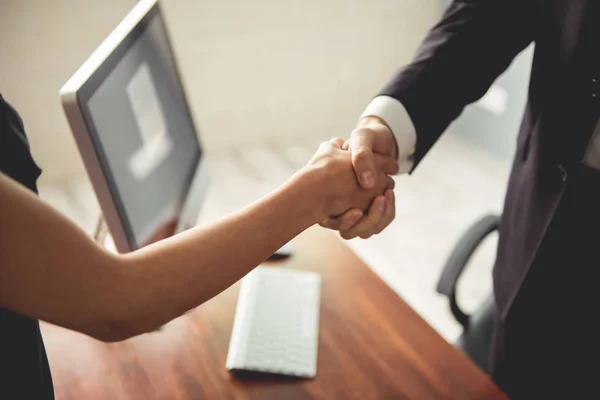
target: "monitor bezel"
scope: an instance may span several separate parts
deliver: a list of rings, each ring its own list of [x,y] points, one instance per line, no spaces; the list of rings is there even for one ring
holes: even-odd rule
[[[62,88],[60,93],[65,111],[82,157],[117,249],[121,253],[132,251],[148,244],[148,238],[136,238],[133,232],[132,226],[119,195],[115,180],[107,161],[107,158],[93,123],[88,105],[90,99],[118,64],[121,58],[144,32],[155,18],[159,19],[166,36],[169,55],[175,68],[175,80],[179,84],[185,103],[189,104],[178,67],[168,29],[158,0],[142,0],[135,6]],[[196,125],[188,105],[185,111],[193,124],[195,133],[194,138],[198,146],[198,151],[188,177],[188,192],[203,153]],[[187,191],[180,200],[179,213],[185,202]]]

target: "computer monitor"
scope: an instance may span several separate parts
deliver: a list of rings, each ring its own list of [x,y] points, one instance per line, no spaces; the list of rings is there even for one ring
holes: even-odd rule
[[[61,89],[60,93],[63,106],[72,131],[97,196],[107,224],[119,253],[129,252],[165,237],[194,226],[208,185],[208,175],[205,159],[188,104],[158,0],[141,0],[129,13]]]

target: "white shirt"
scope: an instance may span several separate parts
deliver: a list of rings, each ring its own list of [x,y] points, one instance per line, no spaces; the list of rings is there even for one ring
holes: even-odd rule
[[[398,159],[400,166],[400,174],[408,172],[412,169],[413,163],[409,158],[413,154],[417,139],[415,127],[408,113],[402,103],[396,99],[388,96],[378,96],[371,101],[361,116],[361,118],[368,116],[374,116],[379,118],[385,122],[395,136],[398,147]]]

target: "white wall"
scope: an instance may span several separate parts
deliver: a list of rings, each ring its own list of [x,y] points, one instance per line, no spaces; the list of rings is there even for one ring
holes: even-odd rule
[[[442,5],[433,0],[263,0],[164,0],[163,4],[194,113],[209,152],[215,153],[244,143],[269,140],[319,139],[347,135],[363,107],[401,64],[409,60],[426,31],[440,14]],[[44,180],[61,180],[83,174],[83,168],[59,102],[58,91],[61,86],[134,4],[135,0],[0,0],[0,90],[18,109],[24,118],[35,156],[45,171]]]

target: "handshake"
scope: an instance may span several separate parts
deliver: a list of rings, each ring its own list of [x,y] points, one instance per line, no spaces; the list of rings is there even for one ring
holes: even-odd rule
[[[345,240],[356,237],[367,238],[382,231],[395,217],[394,181],[389,175],[398,173],[399,168],[397,158],[397,145],[393,134],[383,122],[375,117],[367,117],[362,119],[353,131],[349,140],[338,138],[322,143],[316,153],[306,166],[296,174],[295,178],[299,182],[304,182],[308,192],[313,196],[311,202],[319,208],[316,215],[321,226],[338,231]]]

